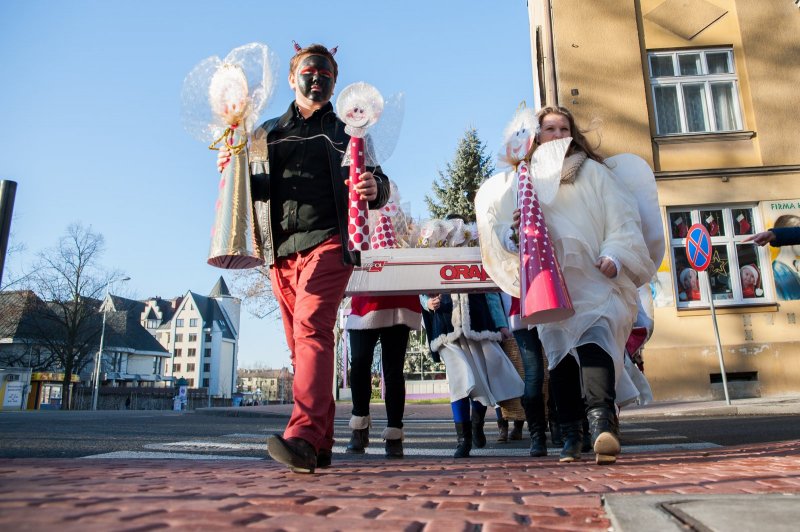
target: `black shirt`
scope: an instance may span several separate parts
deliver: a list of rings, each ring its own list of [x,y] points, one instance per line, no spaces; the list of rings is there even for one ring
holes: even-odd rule
[[[329,103],[305,120],[293,104],[294,116],[286,127],[275,130],[269,141],[273,148],[273,158],[270,162],[272,186],[272,208],[279,210],[273,213],[273,239],[277,257],[283,257],[314,247],[339,232],[332,180],[333,175],[339,176],[339,169],[331,169],[326,144],[332,142],[323,134],[322,117],[328,113],[333,113],[333,106]]]

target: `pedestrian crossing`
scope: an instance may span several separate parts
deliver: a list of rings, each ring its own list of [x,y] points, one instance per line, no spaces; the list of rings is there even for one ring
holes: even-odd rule
[[[214,437],[207,437],[145,444],[142,448],[91,455],[83,458],[90,459],[159,459],[228,460],[267,460],[265,442],[268,435],[280,431],[282,426],[257,432],[237,432]],[[408,457],[428,458],[451,457],[456,444],[456,437],[453,423],[440,419],[415,419],[404,422],[404,454]],[[640,424],[630,425],[621,425],[623,454],[688,450],[699,450],[721,447],[716,444],[704,441],[691,441],[684,435],[663,432]],[[493,424],[486,422],[487,446],[481,449],[473,448],[471,455],[475,457],[529,457],[529,441],[526,434],[522,440],[500,443],[495,441],[497,434]],[[384,458],[384,447],[380,436],[386,421],[374,421],[371,431],[371,444],[363,455],[348,455],[349,457]],[[334,454],[344,454],[350,435],[350,430],[347,420],[336,420],[335,425],[335,437]],[[548,436],[549,455],[556,456],[561,449],[553,446]]]

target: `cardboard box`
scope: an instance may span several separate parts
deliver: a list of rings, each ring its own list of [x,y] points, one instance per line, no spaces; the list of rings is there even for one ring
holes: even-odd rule
[[[464,247],[462,248],[414,248],[375,250],[361,252],[361,266],[355,268],[346,290],[346,295],[398,295],[405,294],[467,292],[488,292],[499,291],[498,287],[489,277],[483,268],[479,247]]]

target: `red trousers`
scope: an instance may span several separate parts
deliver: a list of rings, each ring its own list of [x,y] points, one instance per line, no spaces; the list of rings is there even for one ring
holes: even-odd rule
[[[290,420],[284,432],[284,438],[300,437],[310,443],[317,449],[332,449],[335,409],[333,386],[335,360],[334,353],[334,330],[339,306],[354,266],[344,264],[340,235],[335,235],[318,246],[277,260],[270,272],[273,291],[281,310],[287,343],[290,349],[294,376],[293,387],[294,405]]]

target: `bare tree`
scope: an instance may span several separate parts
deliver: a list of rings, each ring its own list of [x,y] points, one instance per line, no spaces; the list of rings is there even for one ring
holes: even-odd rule
[[[269,270],[266,266],[256,268],[234,271],[231,280],[231,290],[234,296],[239,297],[250,314],[259,319],[268,317],[279,318],[278,306],[271,289]]]
[[[42,347],[52,355],[56,368],[64,372],[62,409],[71,409],[71,378],[73,374],[80,374],[91,360],[98,346],[101,329],[101,316],[99,312],[103,290],[112,276],[100,269],[99,262],[104,250],[103,236],[80,224],[72,224],[54,248],[39,253],[38,262],[30,280],[31,290],[37,294],[39,303],[32,312],[30,325]]]

